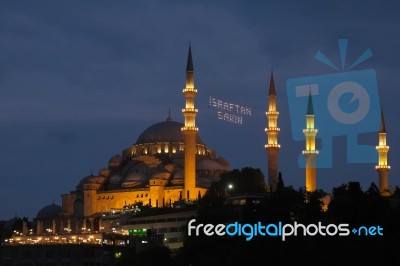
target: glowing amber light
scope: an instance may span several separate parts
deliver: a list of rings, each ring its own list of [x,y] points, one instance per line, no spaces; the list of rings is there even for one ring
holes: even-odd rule
[[[301,153],[305,156],[306,162],[306,181],[305,183],[306,191],[310,192],[314,192],[317,188],[316,183],[316,160],[318,153],[316,149],[316,143],[315,139],[318,132],[315,128],[314,117],[314,113],[311,94],[310,93],[308,101],[306,117],[306,129],[303,130],[306,139],[305,146],[305,150]]]
[[[392,192],[389,185],[388,174],[390,170],[390,166],[388,164],[388,155],[389,147],[386,143],[386,130],[383,112],[381,114],[381,127],[379,132],[378,141],[379,146],[375,146],[378,153],[378,165],[374,166],[377,171],[379,176],[379,186],[380,194],[383,196],[389,196],[393,193]]]

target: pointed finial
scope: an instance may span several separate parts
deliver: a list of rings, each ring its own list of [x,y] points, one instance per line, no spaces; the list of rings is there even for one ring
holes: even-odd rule
[[[93,176],[93,170],[91,168],[91,174],[89,175]]]
[[[186,71],[190,71],[192,72],[194,71],[193,64],[191,49],[191,45],[189,41],[189,50],[188,55],[187,66]]]
[[[171,114],[171,110],[169,106],[168,116],[166,120],[168,122],[172,121]]]
[[[269,96],[276,96],[276,93],[274,79],[272,69],[271,71],[270,83],[269,88]]]
[[[307,115],[314,115],[313,105],[311,93],[311,91],[310,89],[308,101],[307,111]]]
[[[381,110],[381,122],[380,129],[379,133],[386,133],[386,130],[384,117],[383,108]]]

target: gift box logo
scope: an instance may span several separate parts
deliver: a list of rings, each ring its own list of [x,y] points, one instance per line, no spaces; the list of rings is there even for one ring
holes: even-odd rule
[[[315,127],[319,130],[316,138],[322,140],[317,147],[319,151],[317,162],[317,168],[332,168],[333,142],[333,136],[347,136],[347,163],[376,163],[376,156],[375,146],[358,144],[358,137],[359,133],[378,132],[380,120],[380,109],[376,73],[374,69],[370,69],[354,71],[352,69],[372,56],[371,50],[367,49],[346,71],[323,75],[295,78],[287,80],[286,84],[293,140],[304,141],[305,137],[302,131],[306,126],[305,117],[307,108],[308,94],[312,94],[315,117]],[[348,39],[341,39],[338,41],[342,67],[344,71]],[[338,69],[324,54],[318,51],[315,58],[336,70]],[[299,167],[305,167],[305,158],[299,155]]]

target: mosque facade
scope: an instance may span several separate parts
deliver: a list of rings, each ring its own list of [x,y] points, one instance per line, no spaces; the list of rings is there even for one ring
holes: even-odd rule
[[[211,183],[217,181],[222,173],[229,171],[230,167],[228,162],[224,158],[216,156],[216,152],[201,140],[195,122],[195,118],[198,111],[195,107],[195,98],[197,91],[194,85],[194,71],[191,48],[189,47],[186,75],[186,86],[183,90],[185,101],[183,112],[184,123],[174,121],[170,115],[163,121],[152,125],[143,131],[134,143],[119,153],[111,157],[106,167],[99,170],[97,175],[91,174],[83,178],[73,191],[62,195],[62,207],[54,204],[46,206],[39,211],[36,220],[36,230],[38,234],[45,233],[78,232],[83,229],[97,231],[102,228],[102,215],[128,206],[132,206],[138,203],[154,207],[172,207],[175,203],[183,201],[192,202],[204,196]]]

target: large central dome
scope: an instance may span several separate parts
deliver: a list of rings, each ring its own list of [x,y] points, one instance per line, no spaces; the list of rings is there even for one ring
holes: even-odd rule
[[[181,123],[173,121],[170,117],[164,122],[160,122],[153,125],[147,128],[138,138],[135,144],[153,143],[160,142],[184,142],[184,135],[181,131],[181,129],[184,125]],[[204,144],[197,133],[196,142],[198,144]]]

